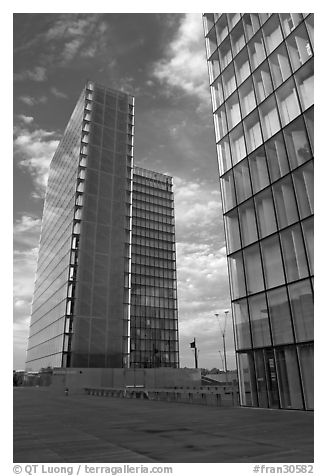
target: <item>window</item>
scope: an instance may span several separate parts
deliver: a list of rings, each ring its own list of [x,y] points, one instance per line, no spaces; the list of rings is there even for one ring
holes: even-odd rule
[[[236,204],[235,190],[233,176],[232,171],[228,171],[221,179],[222,193],[224,208],[225,212],[234,207]]]
[[[250,78],[240,87],[239,92],[240,102],[241,106],[242,116],[244,117],[249,113],[256,107],[256,103],[253,84],[251,78]]]
[[[236,81],[234,71],[234,65],[230,64],[228,68],[223,72],[222,76],[222,80],[224,88],[225,98],[226,98],[232,94],[232,92],[234,92],[236,88]]]
[[[283,29],[285,36],[289,35],[294,29],[302,20],[302,16],[301,13],[282,13],[284,14],[280,14],[280,17]]]
[[[245,295],[245,286],[244,273],[242,256],[242,252],[238,252],[228,257],[229,272],[231,277],[232,297],[233,299],[237,299]]]
[[[244,125],[246,140],[247,149],[248,153],[251,152],[262,144],[262,138],[258,112],[254,111],[250,116],[245,119]]]
[[[254,84],[258,103],[262,102],[273,90],[271,78],[269,68],[266,60],[256,71],[253,75]]]
[[[300,25],[286,40],[292,67],[293,71],[297,70],[301,66],[309,59],[313,56],[313,54],[308,36],[304,25]]]
[[[242,49],[245,44],[245,40],[243,26],[242,22],[240,22],[237,26],[231,33],[231,40],[233,52],[234,56],[236,56],[238,52]]]
[[[276,93],[282,124],[284,126],[290,122],[296,117],[300,114],[300,109],[294,81],[291,77],[285,84],[278,89]]]
[[[314,409],[314,355],[313,344],[307,344],[299,346],[299,356],[301,372],[302,379],[304,390],[305,397],[306,409]]]
[[[212,54],[217,48],[217,40],[215,28],[212,28],[209,32],[206,38],[206,44],[207,54],[209,58]]]
[[[233,163],[234,165],[240,161],[244,158],[246,154],[244,137],[243,132],[242,124],[241,124],[233,130],[229,135],[230,139],[231,148],[232,156]]]
[[[287,177],[273,185],[273,193],[276,206],[277,218],[279,228],[282,228],[291,224],[298,221],[298,217],[295,200],[291,179],[290,177]]]
[[[242,241],[242,245],[245,246],[257,240],[257,236],[255,216],[254,205],[252,198],[239,207],[239,213],[240,225]]]
[[[237,302],[233,303],[233,313],[235,321],[236,341],[236,349],[242,349],[251,348],[251,339],[249,322],[249,318],[247,304],[247,299],[244,299]]]
[[[306,341],[314,339],[314,314],[313,297],[309,280],[305,280],[293,284],[289,286],[290,303],[292,312],[296,338],[297,341]]]
[[[256,151],[251,155],[249,157],[249,164],[250,168],[253,191],[255,193],[265,187],[269,184],[269,180],[264,149],[262,147]]]
[[[281,407],[288,409],[303,409],[302,395],[299,374],[296,352],[295,347],[285,347],[283,348],[279,348],[275,350],[280,397],[281,401]]]
[[[314,15],[312,14],[305,19],[305,23],[308,31],[312,47],[314,47]]]
[[[263,42],[262,33],[258,32],[250,41],[248,45],[248,48],[250,60],[252,68],[253,69],[255,69],[265,58],[265,52]]]
[[[219,110],[215,112],[214,117],[214,121],[217,139],[218,140],[222,138],[227,132],[227,125],[226,118],[225,107],[223,104]]]
[[[309,108],[314,102],[314,69],[313,60],[311,60],[302,68],[295,74],[295,79],[297,86],[299,94],[301,105],[303,110]]]
[[[263,131],[264,140],[267,140],[279,130],[280,130],[280,124],[277,110],[276,101],[273,95],[264,102],[264,103],[259,106],[259,110],[261,118],[261,122]]]
[[[243,18],[244,28],[247,40],[249,40],[256,32],[260,27],[258,14],[254,13],[248,14],[250,13],[248,13],[243,15]]]
[[[218,159],[219,169],[220,175],[224,174],[231,166],[231,159],[230,148],[228,138],[226,138],[221,140],[218,144]]]
[[[222,83],[220,78],[218,78],[213,84],[212,88],[211,86],[211,91],[213,107],[214,110],[218,108],[223,102],[224,100]]]
[[[238,216],[237,209],[232,211],[225,215],[225,222],[227,239],[227,243],[228,253],[231,253],[238,250],[241,246],[240,241],[240,236]]]
[[[267,346],[271,345],[270,333],[268,317],[268,313],[265,295],[266,294],[262,293],[248,299],[249,305],[250,318],[252,334],[253,344],[254,347],[258,347]]]
[[[246,49],[244,49],[236,58],[234,63],[235,63],[236,76],[238,84],[239,86],[250,74],[250,67],[248,53]]]
[[[286,269],[286,275],[288,282],[303,278],[308,276],[308,271],[305,254],[304,246],[301,229],[299,225],[289,228],[280,234],[284,260]]]
[[[281,254],[279,242],[278,235],[275,235],[262,241],[261,244],[264,270],[266,279],[266,284],[268,288],[269,288],[283,284],[285,281]]]
[[[227,37],[220,46],[218,50],[219,54],[221,70],[222,70],[231,62],[232,58],[230,39]]]
[[[255,376],[254,362],[252,352],[245,352],[243,353],[237,353],[239,374],[240,395],[241,405],[252,406],[258,406]]]
[[[313,161],[311,161],[293,173],[294,182],[297,199],[301,218],[304,218],[314,213],[314,180]]]
[[[234,93],[226,102],[226,110],[228,125],[229,130],[233,128],[241,119],[239,104],[239,102],[237,93]]]
[[[314,270],[314,222],[313,217],[302,222],[302,226],[304,237],[307,254],[309,262],[310,272],[313,276]]]
[[[225,39],[228,33],[227,23],[227,19],[226,14],[223,14],[218,20],[216,26],[216,28],[218,43],[219,44]]]
[[[229,27],[230,30],[236,25],[240,18],[241,18],[240,13],[227,13],[227,15]]]
[[[291,343],[294,341],[289,307],[287,295],[285,286],[268,292],[267,294],[269,311],[270,319],[271,323],[273,343],[276,345]]]
[[[204,22],[205,30],[205,34],[207,34],[213,26],[214,24],[214,14],[210,13],[205,13],[204,16]]]
[[[313,153],[314,149],[314,107],[311,108],[305,112],[304,117],[305,115],[305,121],[309,138],[312,151]]]
[[[275,214],[273,204],[272,193],[270,188],[258,194],[255,198],[256,211],[257,213],[259,234],[260,238],[264,237],[275,232],[277,229]]]
[[[217,78],[220,73],[219,59],[218,55],[218,51],[217,49],[211,57],[209,62],[208,60],[209,70],[210,85],[216,78]]]
[[[273,15],[268,22],[266,22],[263,28],[263,32],[267,51],[268,54],[272,52],[281,42],[283,39],[280,25],[278,15]]]
[[[275,136],[265,144],[268,166],[272,183],[276,180],[289,172],[289,166],[285,147],[284,140],[282,133]]]
[[[236,195],[238,203],[243,201],[248,198],[252,194],[251,189],[248,164],[246,160],[244,160],[236,166],[235,165],[234,172],[234,176],[236,191]]]
[[[291,75],[291,70],[285,45],[281,45],[269,58],[269,63],[270,67],[275,88],[276,88],[283,82]]]
[[[255,293],[263,290],[264,286],[263,282],[263,278],[259,248],[258,244],[256,244],[244,250],[244,261],[245,271],[247,283],[247,289],[249,294]]]
[[[312,157],[311,150],[309,145],[305,127],[304,123],[302,118],[300,117],[290,125],[284,130],[284,135],[291,169],[295,168],[307,161]]]

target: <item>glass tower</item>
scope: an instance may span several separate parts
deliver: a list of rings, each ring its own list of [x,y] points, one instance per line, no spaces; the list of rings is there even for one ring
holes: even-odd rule
[[[51,163],[43,213],[39,254],[32,309],[26,365],[27,369],[38,370],[42,367],[128,367],[130,363],[131,311],[132,199],[134,125],[134,97],[118,92],[89,81],[82,92]]]
[[[166,175],[134,167],[133,172],[132,229],[131,307],[131,336],[130,365],[134,367],[179,367],[178,346],[178,329],[176,275],[174,212],[174,205],[172,187],[172,178]]]
[[[276,408],[313,409],[313,66],[313,14],[297,13],[270,14],[206,13],[203,18],[217,148],[219,176],[222,197],[236,350],[242,405]]]

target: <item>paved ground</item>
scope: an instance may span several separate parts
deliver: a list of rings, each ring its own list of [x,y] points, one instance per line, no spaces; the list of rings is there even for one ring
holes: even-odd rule
[[[47,388],[19,388],[14,388],[14,462],[33,463],[69,462],[110,463],[126,463],[169,462],[173,463],[206,462],[217,463],[258,462],[309,463],[313,462],[313,412],[305,412],[242,408],[219,408],[177,403],[78,395],[69,397],[52,395]]]

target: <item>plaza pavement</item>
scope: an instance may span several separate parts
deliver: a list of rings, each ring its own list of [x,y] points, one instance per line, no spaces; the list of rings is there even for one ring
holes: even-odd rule
[[[14,391],[14,451],[13,462],[18,463],[151,463],[155,462],[188,463],[257,463],[313,463],[313,412],[243,408],[224,408],[168,402],[91,396],[83,395],[60,396],[52,394],[48,388],[16,387]]]

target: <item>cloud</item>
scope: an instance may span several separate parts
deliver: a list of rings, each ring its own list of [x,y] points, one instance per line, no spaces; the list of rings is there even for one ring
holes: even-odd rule
[[[31,116],[26,116],[22,114],[20,115],[18,115],[18,117],[23,123],[27,124],[31,124],[34,120],[35,119]]]
[[[61,98],[66,98],[68,97],[67,94],[64,93],[60,91],[55,87],[52,87],[50,90],[52,94],[56,97]]]
[[[34,196],[43,197],[44,195],[48,174],[50,162],[59,143],[59,141],[56,137],[56,133],[38,129],[31,131],[17,126],[14,131],[15,132],[14,147],[14,157],[17,164],[20,168],[29,172],[33,178],[35,187]]]
[[[182,19],[177,32],[175,36],[166,49],[166,57],[154,64],[153,74],[162,84],[166,84],[170,88],[183,90],[185,93],[196,97],[207,104],[210,100],[205,53],[201,15],[197,14],[187,13]]]
[[[13,78],[14,76],[14,80],[18,81],[22,81],[27,79],[38,82],[42,82],[46,81],[47,78],[46,69],[44,66],[37,66],[32,70],[28,70],[18,73],[14,73]]]
[[[47,97],[45,96],[44,95],[36,98],[32,96],[27,95],[23,95],[18,98],[18,99],[28,106],[34,106],[38,104],[43,104],[47,102]]]

